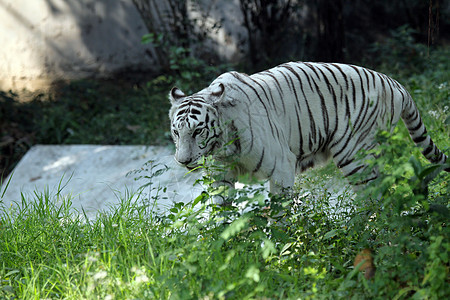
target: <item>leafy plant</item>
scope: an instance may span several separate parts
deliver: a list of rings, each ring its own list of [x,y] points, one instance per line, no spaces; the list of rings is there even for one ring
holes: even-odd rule
[[[371,52],[375,54],[373,57],[379,59],[373,62],[377,65],[382,65],[384,64],[389,65],[389,69],[397,74],[402,72],[403,70],[407,69],[414,72],[421,72],[427,67],[427,55],[429,51],[425,45],[417,43],[414,37],[417,32],[408,25],[403,25],[396,29],[390,31],[390,36],[381,42],[374,43],[371,48]]]
[[[449,175],[441,173],[445,166],[424,164],[416,158],[417,154],[413,156],[409,153],[417,153],[409,140],[404,138],[407,133],[402,130],[397,129],[392,136],[386,132],[381,132],[379,136],[381,146],[376,150],[370,151],[380,157],[371,162],[370,169],[377,167],[381,174],[374,182],[357,200],[357,206],[363,208],[366,213],[355,219],[354,231],[363,234],[359,240],[361,247],[369,247],[376,250],[375,264],[377,268],[373,284],[365,288],[369,295],[384,294],[399,298],[406,297],[438,299],[450,293],[448,286],[449,268],[442,268],[430,269],[433,260],[448,266],[448,259],[447,255],[436,257],[435,252],[436,247],[446,253],[448,249],[448,240],[450,232],[446,225],[449,214],[448,208],[450,191],[448,185]]]
[[[165,86],[175,85],[177,86],[187,93],[193,93],[205,87],[216,77],[226,70],[229,66],[225,64],[213,66],[211,66],[204,60],[193,55],[192,49],[183,46],[169,45],[165,45],[167,56],[169,59],[166,72],[162,75],[158,76],[147,83],[147,87],[150,88],[163,84]],[[157,37],[151,33],[143,36],[142,41],[145,44],[150,43],[154,45],[158,45],[163,42]]]
[[[133,2],[140,13],[145,23],[149,33],[143,36],[142,41],[145,44],[152,44],[155,55],[156,61],[164,74],[175,74],[180,75],[185,79],[190,81],[200,79],[199,69],[206,69],[207,66],[205,57],[214,57],[214,61],[219,61],[217,54],[212,54],[205,41],[208,40],[208,35],[220,28],[220,22],[216,22],[213,26],[205,26],[209,11],[203,12],[201,6],[196,2],[191,3],[185,0],[169,0],[164,2],[151,0],[134,0]],[[193,13],[196,17],[192,17]]]

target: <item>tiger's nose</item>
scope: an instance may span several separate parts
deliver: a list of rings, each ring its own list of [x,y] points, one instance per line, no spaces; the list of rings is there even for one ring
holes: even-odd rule
[[[187,165],[192,162],[192,159],[188,158],[187,160],[181,160],[176,158],[176,160],[179,164],[186,165]]]

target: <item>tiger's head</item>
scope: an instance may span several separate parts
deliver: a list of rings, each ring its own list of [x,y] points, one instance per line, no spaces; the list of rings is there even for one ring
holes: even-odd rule
[[[171,131],[172,137],[176,146],[175,160],[180,164],[190,169],[197,167],[197,162],[202,156],[206,156],[210,154],[221,145],[220,140],[222,132],[221,132],[216,104],[224,97],[225,88],[223,84],[219,83],[210,86],[199,92],[189,96],[185,95],[181,90],[175,87],[170,91],[169,96],[172,106],[170,110],[169,115],[171,122]]]

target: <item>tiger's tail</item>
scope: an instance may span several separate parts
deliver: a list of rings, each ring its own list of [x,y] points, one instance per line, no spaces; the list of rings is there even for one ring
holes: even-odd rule
[[[434,143],[431,138],[428,134],[424,124],[421,118],[418,110],[412,98],[408,92],[407,99],[404,104],[401,116],[407,128],[412,139],[416,145],[422,148],[422,154],[431,162],[437,164],[445,164],[447,161],[447,157]],[[450,172],[450,167],[445,169],[445,171]]]

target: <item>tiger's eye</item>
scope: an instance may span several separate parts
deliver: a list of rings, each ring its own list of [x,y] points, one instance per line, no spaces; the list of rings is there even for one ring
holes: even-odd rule
[[[179,134],[177,130],[173,130],[173,134],[177,137],[179,136]]]
[[[200,135],[203,131],[203,129],[197,128],[194,132],[192,136],[195,137],[198,135]]]

